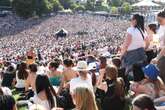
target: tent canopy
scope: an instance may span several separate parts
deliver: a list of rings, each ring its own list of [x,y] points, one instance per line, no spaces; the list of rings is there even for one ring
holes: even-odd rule
[[[56,32],[55,35],[58,37],[66,37],[68,33],[65,29],[62,28],[62,29]]]
[[[134,7],[155,7],[153,6],[157,7],[160,6],[160,5],[153,2],[151,1],[153,0],[145,0],[141,1],[132,5]]]

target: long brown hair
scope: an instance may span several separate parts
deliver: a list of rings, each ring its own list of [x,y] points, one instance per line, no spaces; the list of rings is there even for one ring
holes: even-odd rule
[[[75,100],[76,108],[78,110],[98,110],[94,96],[94,92],[93,94],[92,92],[89,88],[83,87],[79,87],[75,89],[73,93],[73,99]]]
[[[109,78],[114,81],[115,85],[115,95],[120,97],[124,97],[125,94],[124,89],[124,82],[122,78],[118,78],[118,70],[116,66],[112,65],[107,65],[106,70],[105,68],[106,77]]]
[[[27,68],[27,64],[23,62],[18,66],[18,78],[20,79],[24,79],[22,80],[27,79],[28,75]]]

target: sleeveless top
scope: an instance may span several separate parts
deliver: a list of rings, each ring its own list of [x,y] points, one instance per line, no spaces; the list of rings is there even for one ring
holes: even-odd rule
[[[47,110],[51,110],[51,106],[50,108],[49,104],[47,100],[41,100],[36,94],[33,99],[34,103],[37,104],[41,105],[47,109]],[[53,97],[55,105],[55,107],[57,107],[57,103],[56,98],[54,95]]]
[[[49,78],[50,83],[54,86],[60,86],[61,80],[61,76],[55,76],[57,77],[53,77]]]

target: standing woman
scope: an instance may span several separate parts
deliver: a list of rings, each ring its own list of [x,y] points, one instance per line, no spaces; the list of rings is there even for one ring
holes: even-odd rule
[[[158,67],[160,71],[160,76],[165,83],[165,71],[164,67],[165,63],[165,8],[164,10],[158,13],[157,18],[158,21],[160,25],[160,27],[156,35],[159,36],[160,40],[160,50],[161,50],[159,54],[158,53],[157,57],[151,62],[156,63],[158,64]]]
[[[122,47],[121,57],[122,59],[122,63],[123,63],[122,65],[125,69],[126,67],[126,72],[129,73],[132,69],[132,65],[138,63],[142,63],[147,61],[147,57],[145,53],[145,49],[149,46],[149,42],[144,26],[144,17],[138,14],[137,14],[133,15],[133,16],[131,20],[131,28],[130,26],[127,30],[127,35],[125,39],[125,41]]]

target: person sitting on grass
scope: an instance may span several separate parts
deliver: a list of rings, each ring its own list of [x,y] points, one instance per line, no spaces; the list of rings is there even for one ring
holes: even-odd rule
[[[11,96],[9,95],[0,95],[0,110],[17,110],[15,99]]]
[[[50,62],[49,67],[50,73],[48,75],[50,83],[54,86],[60,86],[61,82],[62,73],[61,72],[57,70],[59,68],[60,64],[60,60],[58,59],[53,60],[55,61]]]
[[[65,67],[63,72],[63,76],[62,80],[58,93],[60,93],[63,87],[64,88],[68,88],[69,83],[68,82],[72,79],[77,77],[78,76],[78,72],[72,69],[74,65],[72,60],[70,59],[65,59],[63,62],[63,63]]]

